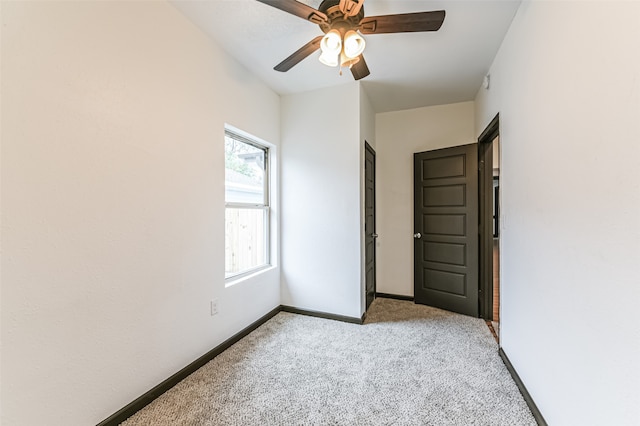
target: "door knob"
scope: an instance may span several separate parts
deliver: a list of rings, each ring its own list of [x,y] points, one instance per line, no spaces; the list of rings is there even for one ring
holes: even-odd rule
[[[421,233],[417,232],[419,233],[416,233],[413,235],[415,239],[420,239],[421,237]]]
[[[378,238],[378,234],[377,233],[373,233],[372,236],[372,238]]]

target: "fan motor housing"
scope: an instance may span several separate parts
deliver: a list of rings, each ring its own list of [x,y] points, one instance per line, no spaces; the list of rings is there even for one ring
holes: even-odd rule
[[[339,6],[340,0],[323,0],[318,9],[320,11],[324,13],[328,18],[328,23],[322,23],[318,25],[325,34],[334,28],[344,34],[347,30],[357,28],[360,22],[364,17],[364,9],[362,6],[357,15],[345,17]]]

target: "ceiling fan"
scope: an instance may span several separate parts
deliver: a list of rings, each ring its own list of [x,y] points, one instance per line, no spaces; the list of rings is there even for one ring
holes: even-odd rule
[[[316,37],[273,68],[277,71],[286,72],[318,49],[322,51],[319,60],[326,65],[332,66],[349,67],[355,80],[361,79],[368,76],[370,72],[362,54],[365,46],[365,42],[361,34],[374,34],[437,31],[441,26],[445,17],[445,10],[364,17],[363,0],[323,0],[317,9],[295,0],[256,0],[309,21],[318,25],[325,35]]]

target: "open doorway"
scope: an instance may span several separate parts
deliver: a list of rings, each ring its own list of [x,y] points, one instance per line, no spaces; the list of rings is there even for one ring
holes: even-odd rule
[[[493,225],[492,276],[493,295],[492,300],[492,317],[491,322],[497,338],[499,342],[500,330],[499,324],[500,318],[500,225],[499,221],[500,215],[500,140],[498,135],[492,142],[492,155],[493,159],[492,163],[493,173],[492,185]]]
[[[499,221],[500,213],[500,155],[499,118],[497,115],[478,138],[478,178],[479,212],[479,276],[480,316],[486,320],[489,327],[499,342],[500,298],[500,225]]]
[[[500,149],[498,116],[496,116],[479,138],[478,143],[423,152],[414,154],[414,292],[415,302],[477,317],[484,318],[498,340],[500,312],[500,279],[499,275],[500,247],[499,241],[500,227],[499,220],[500,199],[499,190],[500,168]],[[494,181],[494,152],[497,157]],[[493,320],[498,331],[493,329]]]

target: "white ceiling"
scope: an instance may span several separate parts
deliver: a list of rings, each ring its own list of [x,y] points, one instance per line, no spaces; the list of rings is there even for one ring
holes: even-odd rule
[[[376,112],[384,112],[473,100],[490,66],[519,5],[521,0],[365,0],[365,16],[369,16],[437,10],[446,10],[446,17],[440,31],[434,32],[366,35],[366,48],[364,53],[371,75],[361,80]],[[318,61],[319,52],[314,53],[286,73],[276,72],[273,67],[303,45],[322,32],[317,25],[254,0],[172,0],[172,4],[233,56],[279,94],[292,94],[350,82],[354,79],[346,68],[342,76],[338,75],[338,69],[325,66]],[[316,9],[322,0],[302,0]]]

